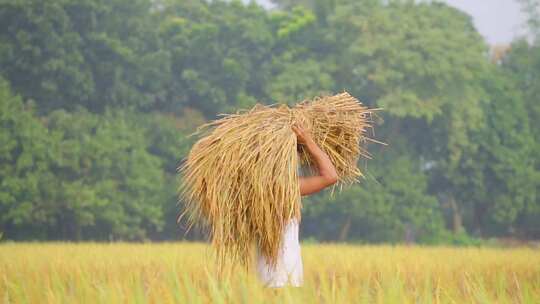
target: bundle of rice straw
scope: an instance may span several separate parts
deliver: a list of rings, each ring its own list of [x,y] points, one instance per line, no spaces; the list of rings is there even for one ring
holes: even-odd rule
[[[370,154],[360,146],[361,141],[372,140],[365,135],[367,128],[372,128],[371,114],[375,109],[369,109],[346,92],[333,96],[317,97],[312,100],[305,100],[290,108],[283,104],[276,107],[257,104],[249,111],[240,110],[233,114],[219,114],[224,117],[202,125],[191,135],[200,134],[201,138],[194,144],[186,160],[178,169],[182,176],[179,193],[185,209],[178,219],[188,214],[189,229],[195,223],[208,230],[211,242],[215,249],[219,270],[227,262],[240,262],[247,267],[251,254],[252,244],[256,244],[261,252],[272,265],[276,264],[282,234],[286,221],[292,217],[300,217],[301,201],[297,169],[300,164],[313,174],[317,173],[316,163],[308,151],[297,144],[297,136],[290,127],[297,122],[310,131],[314,140],[328,155],[337,170],[339,180],[332,188],[332,196],[335,186],[354,183],[362,174],[356,165],[360,156],[371,158]]]

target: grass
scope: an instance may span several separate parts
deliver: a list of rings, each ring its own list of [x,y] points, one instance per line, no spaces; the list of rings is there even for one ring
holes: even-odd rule
[[[305,286],[299,288],[290,287],[277,290],[263,288],[253,272],[236,271],[229,279],[219,281],[214,274],[213,252],[208,245],[199,243],[147,243],[143,244],[123,243],[4,243],[0,245],[0,303],[7,303],[540,303],[540,255],[538,250],[527,248],[504,249],[476,247],[463,248],[392,245],[371,245],[302,244]]]

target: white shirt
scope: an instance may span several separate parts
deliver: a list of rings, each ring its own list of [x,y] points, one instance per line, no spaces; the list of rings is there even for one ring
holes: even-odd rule
[[[264,256],[257,249],[257,273],[260,280],[268,287],[282,287],[288,284],[297,287],[303,285],[303,266],[299,238],[299,220],[296,218],[292,218],[287,224],[283,232],[281,244],[276,267],[272,268],[266,260]],[[299,167],[298,171],[299,175],[303,175],[303,171]]]
[[[299,223],[298,219],[294,218],[287,223],[287,224],[283,234],[282,242],[279,253],[276,267],[272,268],[266,260],[264,256],[262,256],[257,249],[257,270],[259,279],[268,287],[282,287],[288,284],[295,286],[301,286],[303,283],[303,266],[298,235],[299,229]]]

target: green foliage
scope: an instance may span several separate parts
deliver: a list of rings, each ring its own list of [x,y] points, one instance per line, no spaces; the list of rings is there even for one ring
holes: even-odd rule
[[[184,237],[175,220],[179,207],[176,198],[176,168],[188,152],[195,138],[185,138],[199,125],[221,114],[252,107],[256,103],[292,103],[321,94],[346,90],[371,107],[384,107],[375,137],[390,145],[372,153],[366,179],[334,196],[327,191],[305,199],[303,221],[304,237],[312,240],[387,241],[396,242],[412,238],[425,243],[479,244],[476,237],[501,236],[540,237],[540,127],[540,48],[537,38],[532,44],[524,40],[515,41],[500,62],[489,62],[487,44],[475,29],[470,16],[443,3],[406,1],[340,0],[273,1],[280,9],[268,11],[254,3],[244,4],[240,1],[60,0],[13,0],[0,2],[0,72],[5,80],[0,80],[0,230],[8,239],[160,239]],[[523,0],[532,34],[538,33],[537,0]]]
[[[529,17],[527,21],[529,26],[530,32],[535,38],[537,43],[540,42],[538,39],[540,38],[540,0],[517,0],[522,6],[522,10],[525,15]]]
[[[523,105],[519,105],[524,108],[521,113],[521,120],[526,121],[528,117],[530,132],[532,139],[528,139],[530,142],[532,150],[528,159],[523,159],[524,155],[515,155],[523,161],[526,160],[528,167],[526,168],[529,173],[528,180],[524,185],[520,185],[521,180],[516,180],[514,186],[522,189],[522,193],[521,197],[526,196],[523,202],[525,205],[516,224],[519,227],[519,231],[525,231],[529,235],[540,236],[540,198],[540,157],[540,125],[536,122],[540,121],[540,43],[537,39],[536,44],[532,45],[523,40],[519,40],[514,43],[510,52],[502,62],[503,71],[516,83],[517,88],[521,93]],[[522,133],[515,132],[513,137],[522,142],[525,139],[520,139]],[[516,158],[512,158],[517,162],[519,162]],[[522,135],[529,135],[528,132]]]
[[[289,12],[277,12],[272,15],[272,20],[276,27],[277,25],[277,38],[282,40],[290,37],[302,31],[303,29],[312,24],[316,21],[315,15],[309,10],[305,9],[300,6],[296,6]]]
[[[178,158],[167,145],[181,145],[180,138],[173,135],[174,125],[161,123],[158,116],[121,111],[108,111],[103,115],[94,115],[83,109],[69,113],[63,110],[54,111],[42,122],[24,108],[20,98],[11,96],[4,81],[2,84],[1,96],[2,106],[2,138],[9,139],[3,147],[0,160],[2,180],[0,199],[2,211],[1,223],[10,238],[24,238],[30,235],[40,238],[59,237],[65,239],[145,239],[148,233],[160,232],[164,226],[164,210],[175,203],[173,170],[170,166],[173,159]],[[156,137],[150,128],[158,129],[162,135],[170,134],[168,138]],[[161,149],[152,149],[153,144],[159,144]]]
[[[489,213],[494,221],[506,227],[511,227],[519,215],[525,211],[525,206],[534,200],[535,187],[539,186],[538,181],[538,173],[534,171],[535,154],[534,150],[534,140],[530,130],[526,106],[519,92],[515,90],[510,79],[494,79],[487,86],[493,97],[492,101],[486,109],[486,126],[479,133],[478,139],[480,142],[478,163],[485,166],[483,170],[486,192],[486,201],[494,205]],[[511,111],[512,115],[508,115]]]
[[[377,100],[377,104],[398,117],[424,117],[430,121],[445,110],[445,105],[461,106],[466,103],[469,108],[474,108],[483,91],[474,80],[484,71],[487,64],[484,55],[487,49],[481,37],[474,29],[472,22],[468,16],[452,8],[439,4],[417,4],[396,2],[389,5],[370,8],[359,4],[340,7],[330,16],[331,32],[343,50],[337,67],[351,73],[342,75],[341,81],[355,88],[355,92],[369,100]]]
[[[276,60],[275,68],[279,71],[275,78],[268,84],[268,93],[273,100],[291,105],[301,100],[307,99],[325,93],[329,93],[334,85],[331,75],[324,70],[320,63],[312,59],[302,61],[293,59],[294,55],[286,53]]]
[[[226,111],[230,112],[237,107],[252,107],[263,91],[262,86],[269,76],[268,67],[269,53],[275,38],[268,25],[269,19],[266,12],[259,6],[245,6],[237,2],[229,3],[218,1],[206,2],[202,1],[198,2],[170,1],[155,15],[161,22],[159,34],[171,56],[171,72],[167,87],[168,109],[177,112],[187,105],[201,110],[209,117]]]
[[[32,104],[23,104],[21,98],[12,94],[7,82],[0,78],[0,210],[0,230],[10,233],[17,231],[16,227],[27,227],[36,224],[46,224],[51,210],[45,202],[39,201],[39,198],[47,194],[50,190],[42,183],[53,178],[53,174],[49,170],[49,162],[52,156],[50,145],[51,141],[47,131],[38,118],[34,116]],[[27,232],[19,229],[18,234]],[[32,232],[39,234],[39,229]]]
[[[145,0],[81,1],[60,1],[16,0],[18,1],[3,2],[0,6],[0,66],[16,92],[24,97],[36,100],[41,113],[45,113],[58,108],[74,109],[76,104],[81,104],[93,111],[104,111],[105,105],[132,106],[142,108],[153,105],[162,93],[163,72],[168,68],[167,53],[160,49],[160,44],[152,27],[149,23],[150,2]]]
[[[396,241],[404,239],[407,229],[412,230],[413,237],[418,241],[430,238],[435,238],[444,228],[443,219],[438,211],[438,204],[436,198],[426,194],[427,181],[426,176],[420,169],[418,164],[405,156],[400,156],[396,153],[388,152],[379,155],[386,158],[376,161],[372,170],[367,170],[369,174],[367,179],[362,183],[343,190],[340,194],[333,197],[329,191],[324,195],[320,195],[304,204],[306,217],[305,224],[307,230],[325,240],[337,239],[379,241],[379,240]]]
[[[58,191],[54,195],[54,201],[60,204],[58,217],[62,219],[62,226],[72,221],[76,229],[69,230],[77,235],[73,238],[79,238],[79,233],[85,233],[85,227],[89,234],[104,240],[110,236],[103,233],[110,233],[113,237],[131,239],[143,239],[147,230],[160,230],[164,224],[162,219],[163,189],[164,179],[161,160],[148,152],[148,142],[145,136],[145,129],[129,116],[129,112],[108,112],[101,116],[96,116],[82,110],[70,114],[60,110],[51,113],[47,123],[52,137],[56,139],[57,151],[52,167],[57,178],[56,182],[50,186]],[[72,217],[66,219],[66,214]]]
[[[442,231],[441,235],[438,235],[437,238],[431,239],[425,242],[426,244],[435,245],[440,244],[456,246],[484,246],[489,245],[493,246],[493,243],[487,240],[483,240],[483,239],[470,236],[465,230],[461,230],[458,232]]]

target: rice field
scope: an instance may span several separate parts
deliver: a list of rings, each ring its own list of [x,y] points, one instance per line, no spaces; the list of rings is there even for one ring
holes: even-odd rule
[[[304,267],[304,286],[299,288],[289,287],[278,290],[263,288],[253,272],[236,270],[230,278],[220,280],[214,275],[213,252],[206,243],[69,243],[54,242],[50,243],[0,243],[0,303],[7,303],[540,303],[540,251],[532,248],[497,248],[469,247],[465,248],[392,245],[302,244]]]

